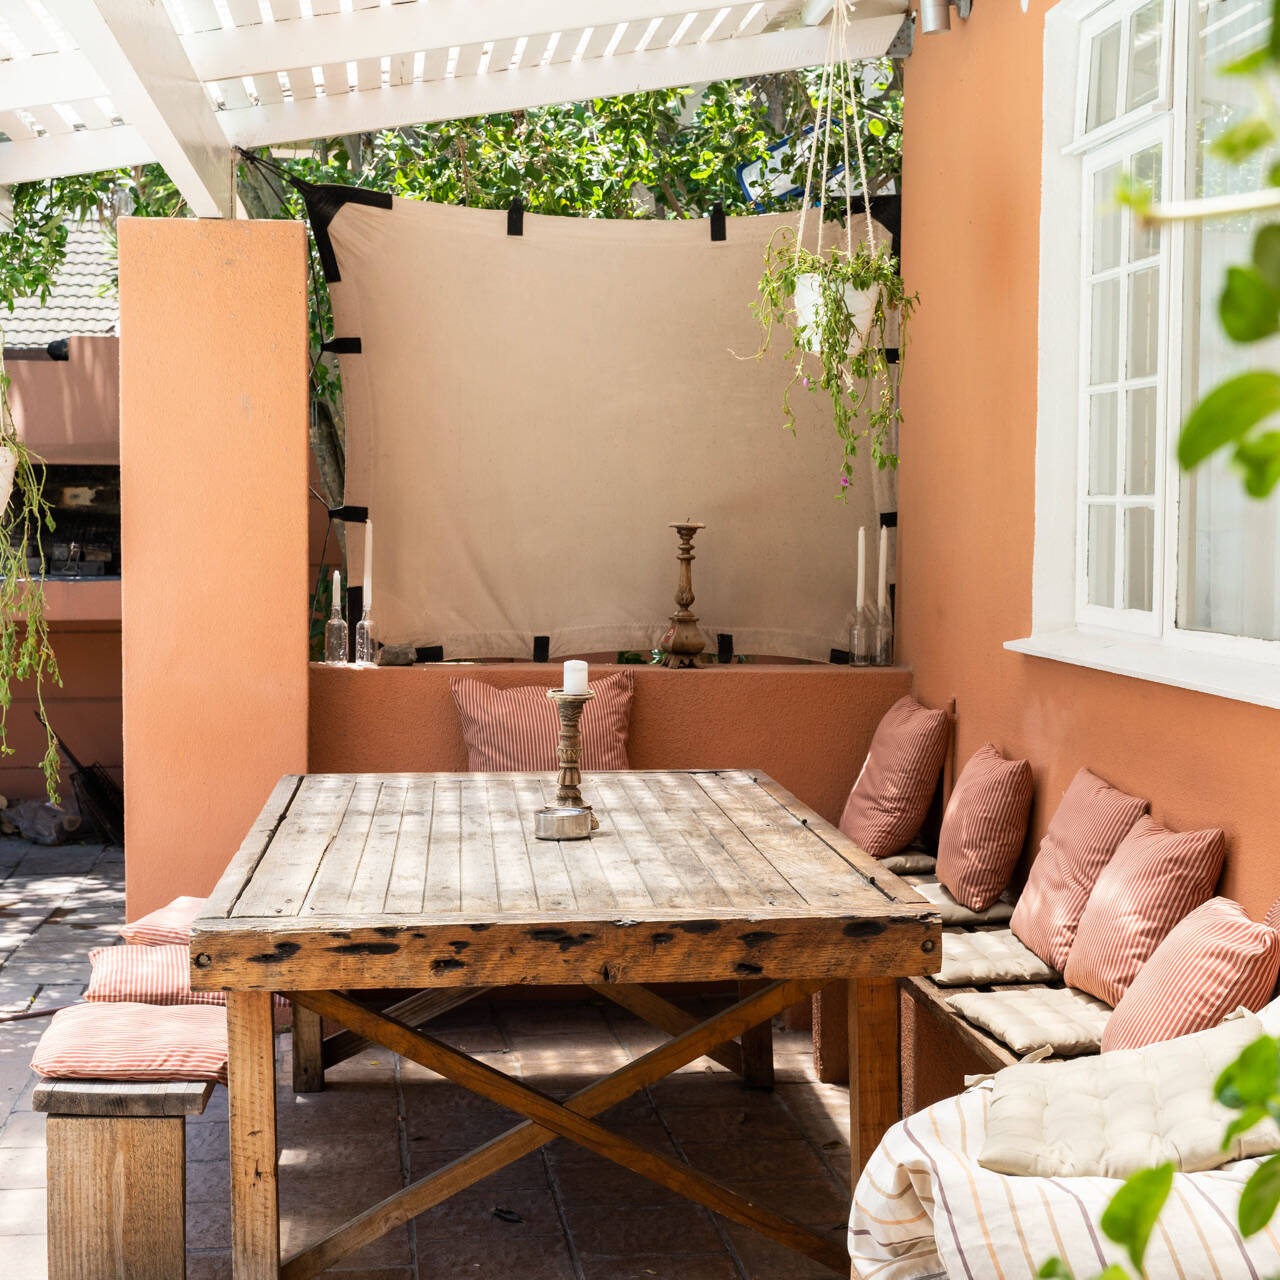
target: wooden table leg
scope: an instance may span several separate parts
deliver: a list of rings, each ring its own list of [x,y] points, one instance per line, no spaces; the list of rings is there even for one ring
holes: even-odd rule
[[[854,1185],[885,1132],[900,1119],[900,1053],[899,993],[896,979],[872,979],[848,982],[848,1030],[850,1093],[850,1150]]]
[[[295,1093],[311,1093],[323,1091],[325,1085],[323,1053],[323,1020],[312,1011],[296,1004],[291,1004],[291,1047],[292,1083]]]
[[[772,1089],[775,1082],[772,1020],[767,1020],[742,1033],[741,1039],[742,1073],[743,1083],[751,1088]],[[769,980],[739,981],[738,988],[739,997],[744,998],[761,988],[769,985]]]
[[[272,996],[269,992],[229,991],[227,1007],[229,1062],[230,1161],[232,1216],[232,1274],[235,1280],[278,1280],[280,1266]]]
[[[819,1082],[843,1084],[850,1081],[850,1060],[849,1051],[851,1030],[848,1020],[848,995],[846,982],[838,981],[828,985],[813,997],[813,1021],[814,1069]]]

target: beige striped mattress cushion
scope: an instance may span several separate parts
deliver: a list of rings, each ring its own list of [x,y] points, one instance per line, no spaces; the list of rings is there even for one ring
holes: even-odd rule
[[[1059,975],[1023,944],[1007,929],[969,931],[958,929],[944,929],[942,940],[942,969],[931,977],[937,985],[954,987],[1017,983],[1043,983],[1057,980]]]
[[[922,896],[937,908],[944,926],[957,926],[1005,923],[1011,918],[1014,907],[1014,899],[1007,893],[983,912],[976,912],[960,904],[938,880],[936,876],[905,875],[904,879]]]
[[[1011,988],[991,992],[955,994],[947,998],[949,1006],[967,1020],[985,1030],[1020,1056],[1046,1047],[1055,1057],[1069,1057],[1098,1052],[1111,1008],[1101,1001],[1070,988]]]
[[[848,1236],[854,1275],[864,1280],[985,1280],[997,1277],[1016,1280],[1033,1277],[1046,1259],[1058,1255],[1076,1276],[1095,1276],[1111,1263],[1127,1262],[1122,1248],[1108,1240],[1096,1224],[1121,1181],[1101,1176],[1064,1179],[1004,1175],[981,1167],[977,1156],[984,1144],[991,1091],[981,1086],[912,1115],[889,1130],[864,1169],[855,1189]],[[1176,1174],[1170,1196],[1152,1234],[1145,1261],[1146,1280],[1243,1280],[1280,1274],[1280,1232],[1268,1230],[1243,1240],[1235,1225],[1242,1185],[1264,1157],[1236,1161],[1212,1171]]]

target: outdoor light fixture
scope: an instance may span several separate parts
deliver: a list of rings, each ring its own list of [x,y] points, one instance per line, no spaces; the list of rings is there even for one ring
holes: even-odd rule
[[[950,30],[950,8],[953,3],[961,19],[967,19],[971,14],[972,0],[920,0],[920,29],[922,34],[928,34]]]

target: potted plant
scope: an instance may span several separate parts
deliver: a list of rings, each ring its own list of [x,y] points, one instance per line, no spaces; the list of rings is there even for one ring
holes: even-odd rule
[[[44,559],[40,531],[54,528],[51,511],[43,493],[45,475],[43,463],[30,452],[18,434],[8,401],[9,379],[3,366],[3,346],[0,342],[0,755],[14,754],[7,740],[7,719],[16,683],[29,681],[46,734],[46,751],[41,763],[50,802],[57,803],[59,764],[57,744],[46,718],[43,693],[46,680],[60,686],[61,679],[46,625],[44,587]]]
[[[849,0],[837,0],[832,12],[831,32],[817,106],[818,118],[812,134],[804,192],[797,228],[784,227],[769,243],[754,310],[762,328],[761,356],[770,348],[777,327],[787,332],[791,342],[785,356],[795,371],[783,395],[784,426],[794,431],[796,420],[791,398],[796,386],[830,400],[834,428],[842,443],[841,494],[850,486],[859,440],[869,438],[872,457],[878,467],[897,466],[891,436],[899,420],[898,397],[908,322],[917,298],[905,291],[896,257],[878,235],[870,211],[870,196],[861,130],[861,112],[848,59],[840,57],[849,15]],[[809,207],[820,202],[828,171],[833,118],[838,114],[842,123],[845,184],[844,239],[823,249],[825,207],[819,214],[815,248],[806,247],[804,232]],[[853,132],[864,207],[865,239],[854,244],[855,224],[849,187],[850,164],[848,134]],[[890,368],[889,347],[898,349],[896,371]],[[822,175],[815,184],[816,160],[822,150]],[[805,360],[816,355],[818,367]]]

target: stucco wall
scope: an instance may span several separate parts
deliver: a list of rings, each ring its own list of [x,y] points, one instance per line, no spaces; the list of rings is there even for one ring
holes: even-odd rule
[[[915,669],[917,693],[926,703],[957,698],[959,764],[986,741],[1031,760],[1036,775],[1033,848],[1076,769],[1085,764],[1120,787],[1150,799],[1156,820],[1179,829],[1219,824],[1229,833],[1229,854],[1222,888],[1259,917],[1280,891],[1280,837],[1276,830],[1275,779],[1280,753],[1280,711],[1010,653],[1001,644],[1030,632],[1034,507],[1042,62],[1044,0],[1033,0],[1026,16],[1012,0],[976,4],[969,22],[954,21],[951,33],[920,38],[907,65],[904,179],[904,275],[921,297],[905,387],[900,495],[899,653]],[[967,1064],[943,1040],[922,1036],[918,1104],[956,1090]]]

